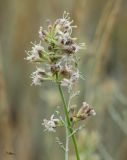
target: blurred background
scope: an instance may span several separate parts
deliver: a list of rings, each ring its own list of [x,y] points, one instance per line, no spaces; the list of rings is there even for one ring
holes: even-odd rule
[[[81,80],[78,87],[81,91],[80,95],[75,101],[79,107],[84,100],[93,106],[97,113],[96,117],[89,118],[85,124],[85,128],[78,135],[78,142],[80,150],[81,160],[127,160],[127,75],[127,0],[122,0],[51,0],[0,0],[0,160],[53,160],[64,159],[64,152],[55,141],[55,137],[58,136],[64,141],[64,135],[62,130],[55,134],[44,133],[41,124],[44,118],[48,118],[56,110],[56,106],[61,105],[61,102],[55,85],[45,83],[40,87],[31,86],[30,74],[35,70],[35,66],[23,60],[26,55],[25,50],[30,50],[31,46],[30,42],[38,41],[38,31],[40,26],[45,26],[46,19],[54,20],[62,16],[64,10],[70,13],[71,16],[78,28],[74,30],[75,37],[78,37],[79,41],[87,43],[87,50],[80,53],[81,60],[80,65],[81,71],[85,77],[85,81]],[[74,156],[72,146],[70,160],[75,160]]]

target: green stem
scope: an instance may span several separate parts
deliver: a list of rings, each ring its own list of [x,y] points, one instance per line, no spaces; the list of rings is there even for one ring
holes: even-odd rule
[[[65,160],[68,160],[69,156],[68,157],[69,149],[69,136],[68,127],[66,125],[66,146],[65,150],[66,148],[65,153]],[[67,123],[66,117],[65,120]]]
[[[64,110],[65,114],[68,127],[68,132],[69,130],[70,134],[72,134],[71,138],[72,136],[72,139],[74,146],[77,159],[78,160],[80,160],[78,149],[78,148],[75,136],[73,133],[73,129],[71,124],[69,116],[66,102],[64,96],[61,86],[59,82],[57,82],[60,94],[62,101],[64,105]]]

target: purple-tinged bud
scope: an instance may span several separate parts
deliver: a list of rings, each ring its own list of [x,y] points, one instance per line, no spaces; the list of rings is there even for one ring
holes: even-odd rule
[[[96,113],[93,108],[94,107],[91,107],[88,103],[84,102],[83,101],[83,105],[80,109],[77,114],[77,118],[78,118],[82,120],[83,120],[90,116],[95,116],[96,114]]]

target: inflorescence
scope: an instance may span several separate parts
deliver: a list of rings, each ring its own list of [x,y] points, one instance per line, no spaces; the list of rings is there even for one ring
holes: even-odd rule
[[[43,27],[40,27],[39,34],[39,39],[40,39],[39,43],[32,43],[32,49],[29,51],[27,51],[27,56],[28,57],[24,58],[30,62],[34,62],[37,66],[36,71],[31,74],[32,82],[33,85],[40,85],[45,81],[50,81],[58,83],[62,86],[67,87],[69,91],[71,90],[73,85],[77,82],[80,77],[82,77],[79,71],[78,66],[78,61],[79,61],[77,52],[78,53],[81,49],[85,49],[85,44],[83,43],[77,43],[77,38],[73,38],[72,36],[72,32],[73,28],[75,28],[78,26],[72,25],[73,21],[74,20],[70,20],[69,13],[65,12],[64,11],[63,17],[59,19],[58,19],[53,23],[49,20],[48,23],[47,30],[43,29]],[[80,120],[83,120],[92,115],[96,114],[93,108],[89,106],[85,101],[77,114],[71,114],[74,116],[70,117],[70,121],[76,122]],[[55,128],[60,125],[57,124],[62,124],[60,119],[56,118],[55,119],[53,114],[50,119],[51,120],[44,119],[44,122],[42,123],[48,131],[55,132]]]
[[[31,61],[29,62],[34,62],[38,65],[42,65],[44,66],[39,66],[36,71],[32,74],[32,84],[37,85],[41,85],[42,82],[45,81],[49,80],[54,81],[58,81],[62,84],[61,85],[66,87],[71,88],[73,84],[77,81],[80,76],[80,74],[77,66],[78,66],[77,52],[80,50],[85,48],[85,44],[83,43],[77,44],[76,42],[76,38],[72,38],[72,29],[76,27],[72,25],[73,21],[74,20],[70,21],[69,13],[65,12],[64,11],[63,18],[58,19],[53,23],[52,24],[49,20],[48,23],[48,30],[44,30],[41,26],[39,32],[40,43],[36,44],[31,43],[33,44],[32,50],[27,52],[27,55],[26,60]],[[47,47],[43,48],[42,44],[44,41],[47,45]]]

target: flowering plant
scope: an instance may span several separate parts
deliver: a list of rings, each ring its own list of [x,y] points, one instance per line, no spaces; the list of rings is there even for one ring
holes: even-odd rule
[[[75,134],[77,130],[74,130],[75,123],[79,121],[83,120],[92,115],[96,114],[94,110],[90,105],[85,102],[83,102],[83,104],[77,113],[76,112],[75,107],[71,106],[70,105],[70,101],[72,97],[77,96],[78,92],[71,94],[73,89],[74,84],[78,81],[79,78],[83,78],[83,77],[79,71],[78,66],[79,59],[77,54],[80,50],[85,48],[85,44],[83,43],[79,43],[79,45],[76,41],[77,39],[72,37],[72,29],[78,27],[72,25],[73,21],[74,20],[70,21],[69,13],[65,12],[64,11],[63,17],[59,19],[58,19],[53,23],[52,24],[49,20],[47,30],[45,30],[41,27],[40,26],[39,34],[40,42],[37,44],[31,44],[33,45],[32,50],[27,52],[27,55],[26,60],[36,63],[38,67],[37,68],[35,72],[33,72],[31,76],[32,80],[32,84],[36,85],[40,85],[45,81],[51,81],[56,83],[58,87],[61,98],[63,103],[65,119],[61,118],[62,117],[56,118],[55,117],[54,113],[51,117],[50,120],[44,119],[43,123],[41,124],[45,126],[45,130],[51,132],[55,132],[56,127],[59,127],[64,126],[66,130],[66,146],[64,147],[62,143],[60,143],[59,139],[57,139],[58,143],[63,146],[62,147],[65,151],[65,160],[68,160],[68,153],[69,149],[68,148],[69,139],[71,136],[74,146],[77,160],[80,160],[80,158],[77,144]],[[66,100],[62,89],[62,86],[68,88],[68,92],[70,95],[69,103],[68,104]],[[42,45],[42,43],[46,43],[47,47],[45,49]],[[41,63],[41,68],[40,66]]]

